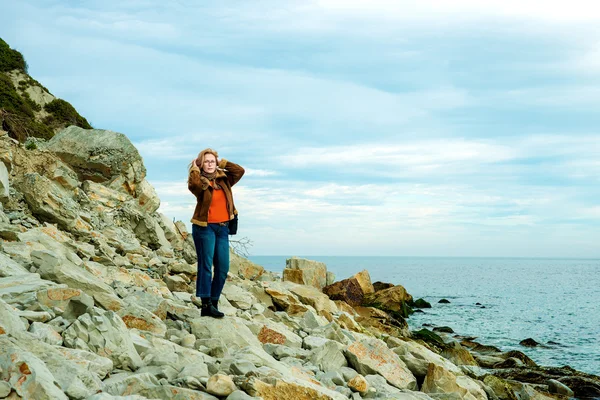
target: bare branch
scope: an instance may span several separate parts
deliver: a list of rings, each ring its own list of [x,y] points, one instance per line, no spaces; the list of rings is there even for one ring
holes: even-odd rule
[[[230,245],[230,248],[237,254],[243,257],[247,258],[249,254],[249,249],[252,245],[252,241],[247,237],[245,237],[238,239],[231,239],[231,237],[229,241]]]

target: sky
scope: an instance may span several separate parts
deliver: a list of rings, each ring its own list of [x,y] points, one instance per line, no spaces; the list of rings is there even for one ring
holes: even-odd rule
[[[238,237],[250,239],[249,255],[299,255],[559,257],[600,258],[600,5],[590,1],[466,0],[441,1],[366,0],[245,1],[139,0],[0,0],[0,37],[25,55],[30,74],[57,96],[70,102],[94,127],[125,133],[143,155],[148,179],[161,198],[160,213],[189,224],[196,200],[186,188],[188,163],[205,147],[215,148],[222,157],[244,166],[247,174],[233,189],[240,218]]]

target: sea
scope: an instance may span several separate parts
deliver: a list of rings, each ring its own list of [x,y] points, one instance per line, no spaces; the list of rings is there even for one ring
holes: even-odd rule
[[[369,271],[372,282],[379,281],[402,285],[416,299],[423,298],[433,306],[410,316],[407,320],[411,329],[436,326],[449,326],[459,335],[476,337],[476,342],[499,347],[502,351],[515,350],[522,351],[540,365],[559,367],[567,365],[583,372],[600,375],[600,259],[504,258],[399,257],[297,256],[325,263],[338,280],[347,278],[364,269]],[[251,256],[250,260],[272,271],[282,273],[288,256]],[[541,344],[533,348],[521,346],[518,342],[530,337]],[[442,299],[448,299],[449,304],[438,303]]]

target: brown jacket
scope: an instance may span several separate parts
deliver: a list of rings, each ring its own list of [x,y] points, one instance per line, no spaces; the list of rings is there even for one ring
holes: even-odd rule
[[[202,176],[198,167],[194,166],[190,169],[188,180],[188,189],[197,197],[197,202],[191,222],[195,224],[203,227],[207,226],[208,216],[208,212],[212,199],[213,188],[208,179]],[[215,180],[224,191],[226,197],[228,210],[230,215],[230,219],[233,219],[237,212],[235,208],[231,187],[241,179],[245,172],[244,168],[225,159],[221,159],[218,164],[217,175]]]

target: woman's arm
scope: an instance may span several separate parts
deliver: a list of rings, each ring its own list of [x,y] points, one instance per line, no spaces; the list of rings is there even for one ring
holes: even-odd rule
[[[221,159],[218,164],[218,168],[224,169],[228,178],[230,185],[233,186],[241,179],[245,172],[244,168],[239,165],[229,161],[225,159]]]
[[[192,163],[192,167],[190,169],[188,179],[188,188],[192,193],[198,197],[203,193],[201,192],[205,190],[208,186],[207,182],[203,182],[201,178],[200,170],[196,163],[195,158]]]

